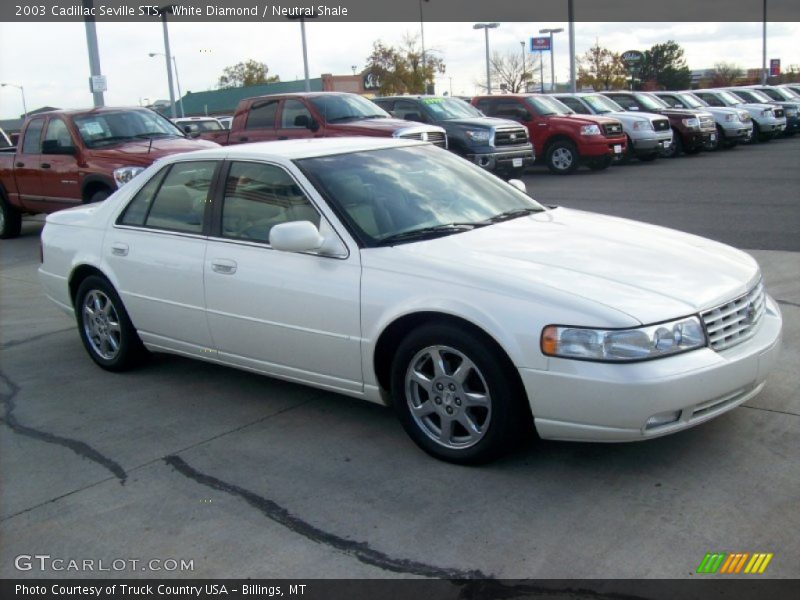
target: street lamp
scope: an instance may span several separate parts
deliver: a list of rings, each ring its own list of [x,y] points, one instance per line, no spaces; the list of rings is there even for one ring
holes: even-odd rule
[[[473,29],[478,30],[483,29],[485,32],[485,41],[486,63],[487,94],[491,95],[490,61],[489,56],[489,39],[488,35],[489,29],[491,29],[499,27],[499,23],[479,23],[473,25]]]
[[[306,17],[308,16],[299,15],[301,16],[289,16],[288,19],[293,20],[299,20],[301,25],[301,30],[302,46],[304,67],[305,85],[305,91],[310,93],[310,85],[306,38],[305,27],[305,18],[315,18],[316,15]]]
[[[356,74],[357,66],[358,65],[352,65],[351,68],[354,76]]]
[[[158,8],[158,12],[162,21],[165,52],[164,53],[168,78],[168,86],[169,90],[171,114],[173,119],[177,117],[175,106],[175,98],[173,86],[171,58],[167,20],[167,12],[172,13],[174,5],[166,5]]]
[[[428,2],[431,0],[419,0],[420,27],[421,31],[422,60],[423,72],[424,75],[426,68],[426,55],[425,46],[424,29],[423,10],[422,5],[423,1]]]
[[[178,94],[178,102],[180,110],[181,117],[185,117],[185,113],[183,104],[181,86],[180,86],[178,70],[175,56],[173,54],[172,60],[174,67],[176,81]],[[149,57],[162,56],[166,55],[163,53],[151,52],[148,53]]]
[[[10,83],[0,83],[0,87],[6,87],[6,86],[18,88],[21,93],[24,113],[24,117],[27,118],[27,110],[26,103],[23,86]]]
[[[554,62],[554,53],[553,38],[553,34],[559,33],[565,30],[562,28],[556,28],[552,29],[540,29],[539,34],[549,34],[550,40],[551,64],[551,93],[555,92],[555,85]]]
[[[525,73],[526,63],[525,52],[526,42],[524,41],[520,41],[522,52],[522,66],[521,85],[524,86],[523,92],[527,92],[527,86],[525,83]]]

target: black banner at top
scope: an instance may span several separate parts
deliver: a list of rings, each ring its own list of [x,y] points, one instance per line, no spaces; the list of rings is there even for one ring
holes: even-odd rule
[[[166,6],[168,20],[182,22],[241,22],[280,21],[300,18],[331,22],[480,22],[484,21],[517,22],[567,21],[569,0],[334,0],[330,1],[288,0],[13,0],[0,3],[0,22],[65,22],[92,19],[101,22],[137,22],[159,20]],[[645,0],[572,0],[574,20],[580,22],[762,22],[765,4],[767,22],[800,21],[800,0]]]

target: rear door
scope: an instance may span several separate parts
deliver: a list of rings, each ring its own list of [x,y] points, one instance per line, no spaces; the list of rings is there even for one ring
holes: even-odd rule
[[[45,118],[36,118],[29,121],[23,135],[19,150],[14,159],[14,176],[21,202],[24,207],[35,211],[40,205],[42,200],[41,167],[41,143],[45,122]]]
[[[262,141],[272,141],[278,138],[276,123],[278,113],[279,99],[266,99],[254,101],[247,113],[244,129],[230,132],[229,139],[229,144],[235,144]]]

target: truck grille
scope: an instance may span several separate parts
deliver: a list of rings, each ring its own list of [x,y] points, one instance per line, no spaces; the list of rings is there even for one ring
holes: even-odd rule
[[[765,310],[765,295],[763,282],[759,281],[749,292],[733,300],[701,314],[706,330],[711,348],[718,351],[731,347],[748,339],[754,334]]]
[[[606,137],[617,137],[621,136],[623,131],[621,123],[607,123],[603,125],[603,132]]]
[[[528,144],[528,134],[526,129],[522,127],[512,128],[495,129],[495,140],[494,144],[496,147],[503,146]]]
[[[670,123],[668,119],[656,119],[652,121],[652,123],[655,131],[665,131],[670,129]]]
[[[776,118],[783,118],[784,116],[784,110],[781,108],[774,108],[773,110]]]
[[[432,143],[443,148],[447,148],[447,142],[445,133],[434,131],[430,131],[428,132],[415,132],[401,135],[400,138],[405,139],[412,139],[431,142]]]
[[[713,117],[701,115],[699,116],[700,128],[703,130],[716,130],[716,126]]]

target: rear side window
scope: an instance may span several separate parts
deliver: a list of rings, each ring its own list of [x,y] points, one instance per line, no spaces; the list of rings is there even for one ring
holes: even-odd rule
[[[37,119],[32,121],[31,121],[26,129],[23,141],[22,152],[26,154],[39,154],[41,151],[41,136],[44,123],[44,119]]]
[[[222,237],[268,243],[270,230],[277,224],[293,221],[307,220],[319,226],[320,216],[314,207],[288,173],[281,168],[274,165],[252,162],[234,162],[231,166],[226,180],[222,211]]]
[[[271,129],[275,127],[275,123],[277,111],[278,100],[271,100],[266,102],[254,105],[250,108],[246,122],[245,129]]]
[[[213,161],[178,162],[165,169],[166,174],[159,173],[144,185],[127,207],[119,222],[125,225],[142,226],[188,233],[201,233],[210,188],[217,162]]]

